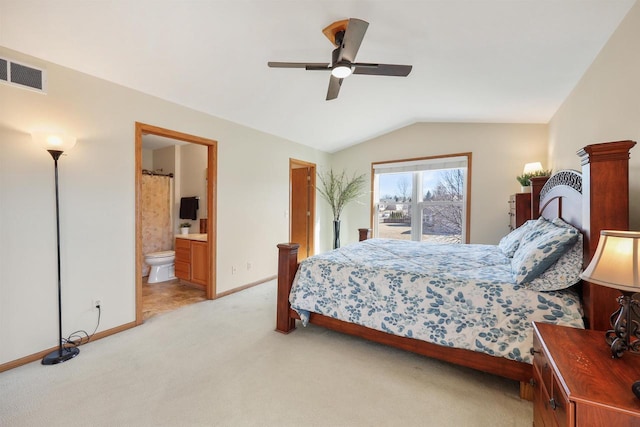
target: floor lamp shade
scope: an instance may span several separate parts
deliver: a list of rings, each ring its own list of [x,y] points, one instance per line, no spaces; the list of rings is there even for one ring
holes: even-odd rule
[[[32,139],[40,146],[48,151],[57,151],[64,152],[69,150],[75,146],[76,142],[76,138],[63,133],[35,132],[32,135]]]
[[[56,230],[57,256],[57,278],[58,300],[58,348],[44,356],[41,363],[47,366],[64,362],[78,355],[80,350],[74,346],[64,346],[62,332],[62,313],[61,280],[60,230],[59,199],[58,166],[58,160],[62,153],[73,148],[76,142],[75,138],[64,134],[39,132],[35,132],[31,135],[33,140],[48,151],[54,160],[55,198]]]

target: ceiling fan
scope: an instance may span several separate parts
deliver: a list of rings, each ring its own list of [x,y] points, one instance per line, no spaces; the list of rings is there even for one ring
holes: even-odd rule
[[[355,63],[355,58],[369,25],[366,21],[354,18],[337,21],[323,29],[323,34],[337,47],[332,51],[332,63],[267,62],[269,67],[278,68],[302,68],[313,71],[320,70],[330,70],[331,74],[326,99],[331,100],[337,98],[343,79],[353,74],[359,74],[406,77],[412,71],[412,65],[407,65],[364,63]]]

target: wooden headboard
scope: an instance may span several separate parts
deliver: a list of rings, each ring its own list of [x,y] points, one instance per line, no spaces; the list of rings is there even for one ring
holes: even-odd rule
[[[627,140],[621,141],[588,145],[576,153],[581,157],[582,172],[567,170],[559,171],[548,179],[532,179],[532,215],[534,219],[540,216],[551,218],[559,217],[582,231],[584,240],[583,265],[587,266],[596,250],[601,229],[629,230],[629,193],[628,170],[629,151],[637,142]],[[591,329],[606,330],[610,328],[609,316],[617,309],[617,298],[619,291],[583,281],[581,289],[586,326]]]
[[[548,219],[559,218],[581,230],[583,229],[582,220],[583,197],[582,196],[582,173],[572,170],[561,170],[556,173],[546,181],[540,192],[539,198],[540,202],[538,214]]]

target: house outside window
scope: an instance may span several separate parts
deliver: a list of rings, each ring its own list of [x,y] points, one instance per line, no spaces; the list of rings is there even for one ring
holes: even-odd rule
[[[373,189],[373,232],[375,237],[441,243],[468,243],[469,239],[468,221],[470,201],[468,195],[470,186],[471,152],[453,155],[377,163],[372,163]]]

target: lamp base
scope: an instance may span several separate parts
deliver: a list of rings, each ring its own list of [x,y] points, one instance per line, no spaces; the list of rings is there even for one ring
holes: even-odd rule
[[[58,349],[47,354],[42,360],[42,365],[52,365],[61,363],[66,361],[78,355],[80,351],[78,347],[73,347],[67,348],[63,347],[61,352],[60,349]]]
[[[633,298],[633,292],[623,291],[621,296],[619,296],[617,300],[620,306],[610,317],[610,321],[612,328],[606,332],[606,341],[611,347],[612,358],[620,358],[625,351],[640,354],[640,324],[637,319],[640,318],[640,301]]]

